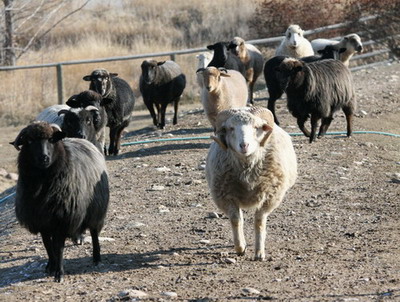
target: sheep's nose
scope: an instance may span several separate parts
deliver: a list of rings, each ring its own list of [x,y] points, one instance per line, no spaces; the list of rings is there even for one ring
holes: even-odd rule
[[[361,52],[363,48],[361,47],[363,46],[359,45],[356,50],[359,52]]]
[[[48,164],[50,161],[50,159],[48,155],[42,155],[40,159],[43,164]]]
[[[211,90],[211,86],[206,86],[206,88],[209,92]]]
[[[243,142],[239,145],[240,147],[242,152],[245,153],[248,151],[249,144],[244,142]]]

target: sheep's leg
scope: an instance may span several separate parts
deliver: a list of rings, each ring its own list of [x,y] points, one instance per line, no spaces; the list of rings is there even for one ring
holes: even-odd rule
[[[317,134],[318,122],[320,118],[318,115],[314,114],[312,114],[311,117],[311,131],[310,140],[309,138],[310,143],[311,143],[316,140]]]
[[[300,129],[306,137],[310,137],[310,132],[306,129],[305,124],[305,123],[307,120],[307,116],[305,117],[301,117],[297,118],[297,123]]]
[[[268,104],[267,106],[269,110],[273,113],[274,119],[276,124],[279,125],[279,122],[276,115],[275,110],[275,104],[278,99],[282,96],[283,92],[284,91],[279,92],[271,91],[271,89],[268,90],[270,95],[268,100]]]
[[[92,238],[93,252],[93,261],[96,266],[101,260],[100,251],[100,247],[98,235],[99,232],[95,229],[90,229],[90,233]]]
[[[153,123],[156,127],[158,124],[157,119],[154,108],[153,104],[148,102],[145,102],[145,104],[148,109],[153,120]]]
[[[178,108],[180,97],[178,97],[178,98],[174,100],[174,110],[173,125],[176,125],[177,124]]]
[[[245,254],[246,244],[244,236],[243,225],[243,214],[241,209],[235,206],[231,206],[229,209],[228,213],[232,228],[233,234],[233,238],[235,250],[238,255],[241,256]]]
[[[353,108],[351,107],[343,107],[343,112],[345,113],[347,125],[347,136],[350,137],[352,133],[352,128],[353,112]]]
[[[162,115],[161,113],[161,109],[160,104],[156,104],[157,112],[157,126],[162,129],[164,128],[160,127]]]
[[[264,260],[265,258],[265,248],[266,228],[266,224],[268,213],[264,211],[266,210],[260,209],[255,212],[254,229],[255,227],[255,260]]]
[[[322,120],[320,128],[318,135],[318,137],[323,137],[326,133],[333,119],[333,117],[329,116],[331,117],[323,118],[322,119]]]
[[[63,254],[65,243],[65,237],[59,234],[58,234],[54,236],[53,237],[53,247],[55,258],[55,277],[54,281],[58,282],[62,282],[63,280],[64,271],[63,264]]]
[[[254,104],[253,95],[254,88],[255,82],[251,81],[249,83],[248,96],[248,100],[251,105],[253,105]]]
[[[110,131],[109,135],[110,139],[108,151],[108,155],[113,155],[115,151],[115,146],[116,140],[115,142],[116,137],[117,127],[113,126],[114,127],[110,127]]]
[[[165,119],[166,109],[168,105],[167,103],[163,103],[161,106],[161,110],[159,110],[160,114],[159,120],[160,120],[159,128],[162,129],[164,129],[165,125]]]
[[[48,233],[41,233],[42,239],[43,242],[48,255],[48,262],[45,269],[46,273],[50,274],[54,273],[55,269],[55,258],[52,240],[51,237]]]
[[[124,120],[121,125],[117,128],[115,135],[115,140],[114,155],[118,155],[119,151],[120,151],[121,139],[122,133],[125,128],[129,125],[129,120]]]

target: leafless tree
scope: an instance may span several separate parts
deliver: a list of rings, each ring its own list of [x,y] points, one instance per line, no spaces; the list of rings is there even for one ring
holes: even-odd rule
[[[88,4],[91,0],[78,1],[84,3],[73,9],[72,1],[68,0],[2,0],[4,5],[3,9],[3,13],[0,18],[0,32],[3,36],[2,47],[0,51],[0,64],[10,66],[15,65],[16,61],[22,56],[34,45],[41,41],[45,36],[66,19],[79,11]]]

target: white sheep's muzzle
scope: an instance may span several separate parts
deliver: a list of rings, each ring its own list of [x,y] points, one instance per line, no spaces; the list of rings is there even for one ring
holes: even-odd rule
[[[232,129],[230,129],[231,133],[230,137],[231,147],[238,155],[242,156],[247,157],[253,154],[259,147],[259,143],[256,139],[256,133],[257,129],[252,126],[254,125],[240,125],[242,126],[237,126]]]
[[[291,48],[297,48],[299,45],[301,40],[301,36],[297,33],[292,33],[290,40],[289,39],[289,44]]]

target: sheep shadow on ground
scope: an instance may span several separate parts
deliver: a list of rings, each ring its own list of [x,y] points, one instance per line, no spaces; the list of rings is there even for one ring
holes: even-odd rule
[[[174,253],[191,253],[205,255],[210,255],[215,257],[220,254],[219,250],[229,248],[229,246],[215,245],[217,246],[172,248],[167,250],[157,250],[141,253],[118,254],[112,253],[106,253],[101,255],[102,261],[99,265],[95,266],[92,261],[92,257],[82,257],[71,259],[64,259],[65,279],[69,276],[96,273],[101,273],[118,272],[132,270],[137,270],[143,268],[158,270],[160,265],[168,267],[180,267],[184,266],[191,267],[211,265],[216,261],[211,259],[202,261],[196,263],[190,262],[180,263],[177,258],[175,262],[171,262],[171,257],[168,257],[168,261],[163,261],[162,257],[166,255],[171,255]],[[12,260],[14,261],[27,259],[27,262],[21,265],[0,269],[0,276],[8,276],[0,281],[0,289],[16,283],[35,280],[38,282],[53,282],[53,278],[45,273],[45,269],[48,259],[38,256],[27,257],[27,256]]]
[[[211,141],[207,143],[181,143],[162,145],[151,147],[140,147],[140,149],[134,151],[122,152],[119,156],[107,157],[107,161],[119,160],[123,158],[146,157],[151,156],[163,154],[167,154],[171,151],[181,150],[204,149],[209,149]]]

